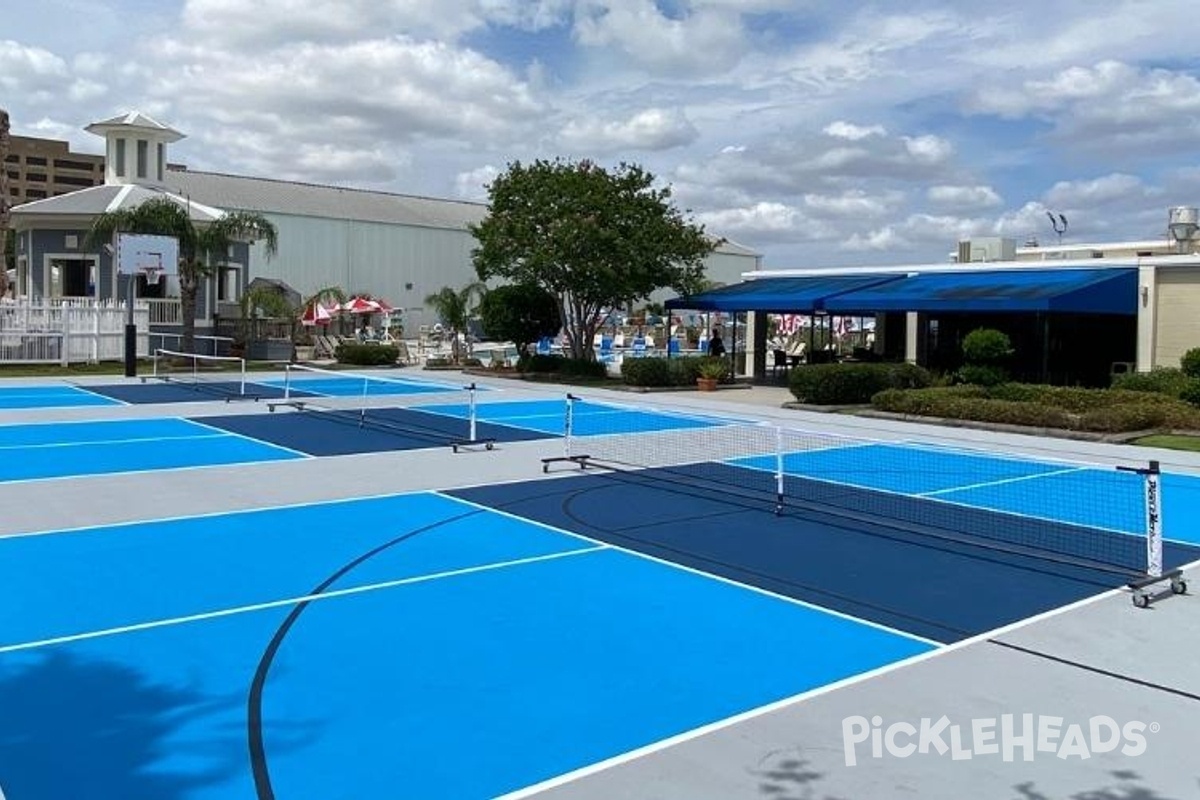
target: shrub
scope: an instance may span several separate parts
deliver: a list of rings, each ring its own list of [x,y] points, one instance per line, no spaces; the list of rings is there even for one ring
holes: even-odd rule
[[[591,378],[602,379],[608,376],[607,364],[596,360],[584,359],[563,358],[558,372],[564,376],[576,378]]]
[[[987,328],[981,328],[972,331],[965,336],[961,345],[964,361],[968,364],[980,365],[995,364],[1002,362],[1013,354],[1013,349],[1009,337],[1001,331]]]
[[[648,387],[660,387],[672,385],[672,375],[667,358],[626,358],[621,365],[621,373],[623,381],[626,385]]]
[[[1149,372],[1139,373],[1131,373],[1115,376],[1112,384],[1113,388],[1147,392],[1156,392],[1172,396],[1178,397],[1188,383],[1188,377],[1181,369],[1171,368],[1156,368]]]
[[[700,377],[700,369],[706,358],[688,356],[668,359],[671,386],[695,386],[697,378]]]
[[[926,369],[915,364],[907,363],[900,363],[890,365],[890,387],[897,389],[918,389],[931,386],[934,382],[932,374]]]
[[[1178,394],[1179,399],[1193,406],[1200,407],[1200,379],[1192,379],[1186,383]]]
[[[878,392],[890,388],[891,365],[879,364],[810,364],[792,369],[789,378],[789,390],[799,402],[821,405],[866,403]]]
[[[1124,432],[1144,430],[1161,427],[1166,424],[1168,414],[1164,405],[1160,404],[1136,404],[1118,405],[1095,409],[1082,414],[1076,426],[1083,430],[1101,432]]]
[[[536,354],[521,356],[518,365],[518,370],[522,372],[543,373],[557,373],[561,371],[567,359],[560,355],[551,355]]]
[[[399,357],[399,349],[395,346],[390,345],[345,343],[338,346],[335,351],[335,357],[338,362],[345,364],[374,366],[395,364]]]
[[[963,383],[986,387],[991,387],[1005,382],[1008,377],[1007,371],[1002,367],[991,364],[966,364],[958,371],[958,379]]]
[[[1184,353],[1180,361],[1182,373],[1190,378],[1200,378],[1200,348],[1192,348]]]

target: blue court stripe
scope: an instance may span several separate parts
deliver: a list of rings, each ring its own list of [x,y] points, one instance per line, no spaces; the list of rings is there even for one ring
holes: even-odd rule
[[[27,445],[64,444],[76,444],[90,442],[109,442],[123,440],[157,440],[186,439],[209,433],[211,429],[180,418],[155,418],[151,419],[70,421],[47,423],[28,423],[0,425],[0,446],[11,447]]]

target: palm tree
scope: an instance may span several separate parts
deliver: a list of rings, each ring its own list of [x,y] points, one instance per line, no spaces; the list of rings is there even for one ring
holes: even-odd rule
[[[448,287],[444,287],[436,293],[426,297],[424,302],[433,308],[441,320],[449,329],[451,335],[452,359],[457,364],[461,359],[461,346],[459,340],[459,334],[467,331],[469,321],[483,296],[487,293],[487,286],[481,282],[472,282],[458,290]],[[471,343],[467,336],[467,353],[471,353]]]
[[[182,323],[182,350],[192,352],[194,345],[196,297],[202,279],[212,274],[218,260],[224,258],[233,242],[263,240],[266,257],[271,258],[277,251],[277,232],[275,226],[260,214],[236,211],[223,213],[220,218],[202,227],[197,227],[184,207],[166,197],[149,200],[134,208],[103,213],[95,219],[85,241],[87,246],[95,247],[111,241],[116,233],[122,232],[171,236],[177,239],[180,253],[179,276]]]
[[[0,108],[0,298],[8,292],[7,255],[8,232],[10,226],[9,203],[9,186],[6,166],[10,148],[10,119],[7,110]]]

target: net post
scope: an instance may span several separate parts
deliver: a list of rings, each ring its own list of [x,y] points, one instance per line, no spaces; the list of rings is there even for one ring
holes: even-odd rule
[[[452,443],[453,452],[457,453],[462,446],[483,445],[486,450],[493,450],[495,446],[495,438],[478,438],[478,417],[476,399],[477,385],[473,382],[463,388],[468,394],[468,436],[467,440],[457,441]]]
[[[468,394],[469,441],[477,441],[477,420],[476,397],[476,385],[473,381],[467,388]]]
[[[290,392],[290,387],[292,372],[292,365],[288,363],[285,367],[285,374],[283,392],[283,399],[285,402],[290,400],[291,397]]]
[[[1156,579],[1161,578],[1163,573],[1163,548],[1161,502],[1161,477],[1160,462],[1153,459],[1143,473],[1144,485],[1144,499],[1146,519],[1147,551],[1147,577]]]
[[[246,372],[246,363],[244,357],[239,360],[240,375],[239,390],[239,396],[245,397],[246,393],[246,385],[247,381]]]
[[[581,469],[587,469],[588,455],[575,455],[573,446],[574,428],[574,404],[583,399],[571,393],[566,394],[566,406],[564,420],[564,454],[560,457],[542,458],[543,473],[548,472],[550,463],[567,462],[578,464]]]
[[[775,436],[775,466],[776,500],[775,514],[777,516],[782,515],[784,499],[784,458],[783,431],[780,426],[774,426]]]

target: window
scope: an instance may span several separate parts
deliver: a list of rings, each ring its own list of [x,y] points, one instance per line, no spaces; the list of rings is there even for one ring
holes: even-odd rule
[[[44,183],[47,182],[47,175],[43,173],[28,172],[26,178],[28,182]]]
[[[57,184],[79,187],[89,187],[95,185],[95,180],[89,177],[85,177],[68,175],[57,175],[54,182]]]
[[[43,157],[26,156],[26,165],[43,166],[47,166],[47,159]]]
[[[92,163],[67,159],[54,159],[54,165],[56,169],[66,169],[87,171],[91,171],[93,167]]]
[[[42,199],[47,197],[46,190],[34,189],[31,188],[26,190],[26,197],[29,199]]]
[[[157,144],[157,162],[156,166],[157,172],[157,180],[161,183],[164,179],[164,167],[166,159],[165,148],[165,144],[161,142]]]
[[[121,177],[125,176],[126,172],[126,141],[123,139],[116,139],[114,143],[115,145],[115,161],[114,172],[116,176]]]
[[[137,140],[137,177],[144,178],[147,176],[148,164],[148,142],[145,140]]]

